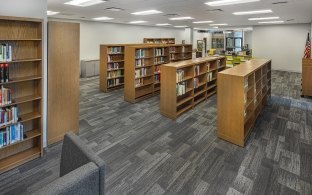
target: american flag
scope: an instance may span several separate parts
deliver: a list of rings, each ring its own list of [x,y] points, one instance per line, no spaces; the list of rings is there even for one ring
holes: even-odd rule
[[[308,33],[307,41],[306,42],[304,54],[304,58],[310,58],[311,56],[311,45],[310,34]]]

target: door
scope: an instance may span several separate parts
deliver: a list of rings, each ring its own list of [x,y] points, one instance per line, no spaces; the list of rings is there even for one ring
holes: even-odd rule
[[[73,131],[75,133],[79,133],[79,77],[80,69],[79,65],[80,51],[80,24],[63,22],[49,21],[48,24],[48,99],[48,105],[47,112],[48,116],[47,127],[47,134],[48,144],[54,143],[63,139],[64,134],[69,131]]]

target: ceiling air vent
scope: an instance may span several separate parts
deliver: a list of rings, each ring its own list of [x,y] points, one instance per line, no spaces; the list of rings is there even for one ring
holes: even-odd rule
[[[163,16],[169,17],[180,16],[177,14],[167,14]]]
[[[285,21],[288,21],[286,22],[294,21],[294,19],[289,19]]]
[[[114,12],[120,11],[124,11],[124,9],[115,7],[108,7],[110,8],[106,8],[103,10],[112,11],[116,11]]]
[[[212,10],[207,10],[205,11],[212,12],[223,12],[223,10],[221,9],[210,9]]]
[[[272,3],[273,5],[284,4],[289,3],[286,1],[278,1],[280,2],[276,2]]]

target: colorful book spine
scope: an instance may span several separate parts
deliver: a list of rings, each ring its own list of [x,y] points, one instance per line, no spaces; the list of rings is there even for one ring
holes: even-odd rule
[[[12,46],[8,44],[3,44],[1,45],[0,46],[0,62],[7,62],[12,61]]]
[[[0,148],[12,144],[16,143],[23,140],[24,138],[24,128],[23,124],[19,123],[15,124],[8,127],[4,128],[0,130]]]

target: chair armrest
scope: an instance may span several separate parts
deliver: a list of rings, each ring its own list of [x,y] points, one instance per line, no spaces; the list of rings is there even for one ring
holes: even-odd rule
[[[31,195],[82,195],[91,194],[93,195],[100,194],[99,178],[100,176],[99,169],[94,163],[90,162],[67,174],[62,177],[59,178],[35,192]]]

